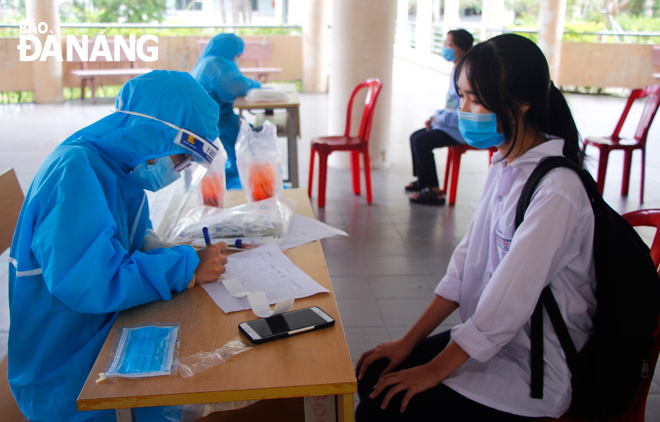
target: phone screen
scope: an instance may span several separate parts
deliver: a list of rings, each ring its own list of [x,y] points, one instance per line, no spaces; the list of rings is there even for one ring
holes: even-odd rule
[[[311,309],[308,308],[277,315],[273,317],[246,322],[261,338],[266,338],[271,336],[312,326],[327,324],[327,321]]]

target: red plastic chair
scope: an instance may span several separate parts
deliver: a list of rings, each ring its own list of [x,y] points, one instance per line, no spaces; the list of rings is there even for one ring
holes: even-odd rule
[[[639,226],[656,227],[656,233],[652,243],[650,255],[657,268],[660,264],[660,209],[650,209],[648,210],[640,210],[624,214],[623,217],[633,226]],[[648,377],[643,380],[623,416],[620,418],[609,419],[608,422],[645,422],[645,417],[646,403],[652,380],[652,373]],[[660,319],[655,334],[655,339],[648,357],[649,368],[655,369],[660,351]],[[595,420],[587,419],[576,415],[570,411],[558,419],[545,419],[540,422],[596,422]]]
[[[640,203],[643,203],[644,195],[645,169],[645,148],[649,129],[660,104],[660,85],[650,85],[642,89],[633,90],[627,102],[623,112],[613,134],[609,137],[589,137],[584,140],[583,152],[588,144],[595,146],[600,150],[598,169],[597,182],[601,196],[603,192],[609,155],[611,150],[624,150],[624,165],[621,195],[626,197],[628,193],[632,158],[632,154],[635,149],[640,149],[642,153],[641,162],[641,180]],[[632,139],[621,138],[619,135],[632,105],[635,100],[644,97],[648,97],[642,113],[642,116],[634,136]]]
[[[312,139],[311,146],[310,168],[308,188],[308,196],[312,198],[313,178],[315,153],[319,154],[319,168],[318,207],[325,207],[327,168],[327,157],[334,151],[351,151],[351,166],[353,186],[353,190],[356,195],[360,195],[360,174],[359,153],[364,154],[364,164],[367,199],[368,204],[372,204],[372,196],[370,166],[368,144],[373,117],[378,96],[382,86],[380,79],[372,78],[360,83],[353,91],[348,103],[347,118],[344,136],[331,136]],[[357,93],[364,88],[368,88],[360,128],[356,137],[350,135],[353,102]]]
[[[447,162],[445,168],[445,173],[443,191],[445,194],[449,194],[448,204],[453,205],[455,204],[459,172],[460,170],[461,155],[470,150],[478,150],[478,149],[466,144],[457,145],[448,147]],[[494,152],[498,149],[494,147],[489,149],[491,159]],[[449,191],[447,189],[451,179],[451,187]],[[451,170],[451,178],[449,177]]]

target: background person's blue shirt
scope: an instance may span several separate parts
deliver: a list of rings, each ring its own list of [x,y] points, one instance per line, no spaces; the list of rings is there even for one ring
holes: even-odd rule
[[[441,130],[449,135],[458,142],[462,144],[466,143],[463,138],[458,129],[458,110],[460,102],[460,98],[457,93],[454,83],[454,74],[455,68],[453,68],[449,76],[450,81],[446,98],[446,104],[445,109],[436,111],[436,112],[432,117],[437,122],[432,122],[432,129],[437,129]]]

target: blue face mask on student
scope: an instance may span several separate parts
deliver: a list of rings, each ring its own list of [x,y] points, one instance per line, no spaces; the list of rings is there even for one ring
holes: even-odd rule
[[[467,143],[474,148],[482,149],[486,149],[499,146],[504,143],[504,135],[497,132],[497,121],[495,113],[486,113],[484,114],[458,111],[458,127],[461,134]]]
[[[155,192],[169,185],[181,177],[178,171],[176,171],[173,162],[169,156],[156,158],[153,165],[149,165],[148,162],[142,162],[134,168],[130,176],[135,183],[142,188],[150,191]]]
[[[441,55],[445,60],[449,61],[453,61],[456,59],[455,54],[455,49],[450,48],[446,47],[442,47]]]

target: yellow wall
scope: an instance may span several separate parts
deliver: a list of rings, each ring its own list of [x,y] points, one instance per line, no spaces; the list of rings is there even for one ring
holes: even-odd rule
[[[261,63],[265,67],[282,67],[282,73],[271,75],[271,80],[292,81],[302,79],[302,38],[294,36],[268,36],[264,37],[242,37],[246,41],[264,41],[273,43],[273,61]],[[158,60],[154,62],[138,62],[138,67],[184,71],[192,71],[198,56],[197,41],[202,38],[196,37],[159,37],[158,48]],[[16,38],[2,38],[0,42],[0,91],[33,90],[32,73],[32,62],[19,62],[19,52],[17,48],[20,41]],[[80,87],[80,80],[69,73],[73,69],[80,69],[80,63],[70,62],[63,62],[64,87]],[[88,69],[109,68],[127,68],[131,66],[126,62],[89,62]],[[123,84],[128,78],[124,77],[110,77],[106,78],[97,78],[97,85]],[[254,62],[242,61],[241,66],[254,66]],[[64,46],[63,54],[66,58],[66,47]]]
[[[562,47],[560,80],[558,85],[567,85],[601,87],[614,87],[637,88],[652,84],[660,83],[660,81],[652,77],[652,73],[660,72],[660,67],[653,65],[653,46],[637,44],[615,44],[583,43],[563,42]]]

